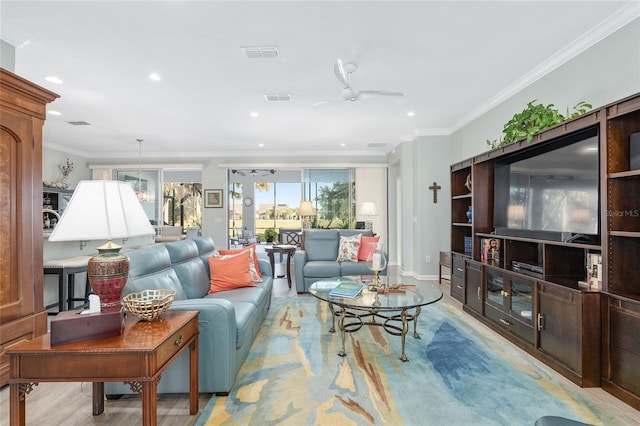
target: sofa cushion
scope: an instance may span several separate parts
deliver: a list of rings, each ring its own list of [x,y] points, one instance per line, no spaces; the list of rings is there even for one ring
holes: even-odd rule
[[[212,293],[206,296],[206,298],[215,298],[227,300],[235,304],[237,302],[246,302],[251,303],[258,308],[269,302],[265,299],[271,294],[262,288],[257,289],[248,287],[243,287],[239,288]]]
[[[199,257],[198,247],[192,239],[166,243],[165,245],[170,257],[171,262],[178,277],[188,298],[200,298],[207,294],[210,286],[208,272],[205,268]]]
[[[340,229],[339,231],[338,229],[339,236],[351,236],[356,234],[360,234],[363,236],[373,236],[373,234],[372,230],[365,230],[345,229]]]
[[[367,262],[359,261],[361,262],[343,262],[339,265],[341,265],[340,276],[358,275],[372,275],[373,273],[367,266]]]
[[[259,261],[256,252],[256,245],[254,244],[249,246],[237,249],[220,250],[219,253],[221,255],[232,255],[241,253],[245,251],[250,251],[250,256],[249,263],[251,278],[252,281],[257,283],[262,281],[262,275],[260,271]]]
[[[360,248],[358,254],[358,261],[367,261],[369,255],[374,252],[376,248],[376,244],[379,242],[380,236],[371,237],[365,236],[361,236],[361,243]]]
[[[350,236],[340,236],[337,260],[339,262],[358,262],[358,253],[360,248],[361,240],[361,234],[358,234]]]
[[[211,293],[243,287],[256,287],[256,284],[251,281],[249,263],[251,255],[249,251],[245,251],[234,255],[228,255],[209,258],[210,272],[210,286],[209,293]]]
[[[195,243],[198,248],[199,256],[202,262],[205,267],[206,273],[209,274],[209,270],[208,257],[215,255],[215,246],[213,240],[209,237],[205,236],[201,236],[190,239]]]
[[[168,289],[176,292],[174,299],[179,300],[187,299],[187,295],[183,289],[177,275],[172,267],[170,257],[168,252],[163,244],[156,245],[130,251],[126,253],[130,260],[130,267],[128,279],[125,287],[123,296],[130,293],[137,292],[147,289]]]
[[[306,256],[308,261],[336,261],[338,253],[339,235],[337,230],[311,229],[305,231],[305,238],[304,236]]]
[[[341,271],[340,263],[339,263],[334,260],[332,261],[310,261],[306,263],[303,267],[303,271],[304,277],[321,278],[333,277],[337,277],[341,275],[340,271]]]

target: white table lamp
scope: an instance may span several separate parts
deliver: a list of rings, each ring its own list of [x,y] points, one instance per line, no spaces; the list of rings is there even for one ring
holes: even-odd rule
[[[87,273],[93,292],[100,297],[102,311],[120,310],[122,306],[121,295],[127,280],[129,269],[129,258],[119,252],[122,246],[113,243],[113,239],[156,234],[150,222],[131,186],[125,182],[117,181],[97,180],[93,181],[80,181],[58,223],[49,237],[49,241],[68,241],[107,240],[105,244],[97,248],[99,254],[90,259]]]
[[[311,201],[301,201],[298,212],[299,216],[303,219],[303,228],[308,230],[311,226],[311,222],[309,217],[315,216],[315,209],[314,209]]]
[[[362,203],[360,209],[360,214],[367,217],[365,224],[365,229],[372,230],[372,221],[371,217],[377,215],[376,204],[372,201],[366,201]]]

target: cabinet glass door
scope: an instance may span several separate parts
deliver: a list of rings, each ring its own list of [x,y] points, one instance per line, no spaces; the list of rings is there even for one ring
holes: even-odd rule
[[[486,274],[486,298],[487,302],[491,304],[500,309],[502,309],[504,304],[503,298],[504,292],[504,281],[502,275],[503,274],[499,274],[487,271]]]
[[[533,305],[533,282],[516,278],[511,278],[511,289],[510,296],[511,304],[510,309],[512,315],[528,323],[532,323]]]

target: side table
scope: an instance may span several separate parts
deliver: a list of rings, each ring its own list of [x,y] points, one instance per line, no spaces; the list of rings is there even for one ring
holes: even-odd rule
[[[119,336],[51,346],[50,333],[8,348],[5,353],[9,356],[10,412],[10,425],[25,425],[26,397],[39,382],[93,382],[93,415],[100,415],[104,410],[104,381],[121,381],[127,383],[134,392],[138,392],[142,400],[142,424],[148,426],[157,425],[157,387],[161,373],[188,347],[190,351],[190,392],[190,415],[198,414],[198,311],[169,311],[154,321],[142,321],[130,315],[126,320],[123,333]]]
[[[286,255],[287,265],[286,272],[287,280],[289,288],[291,288],[291,275],[290,271],[291,259],[295,252],[297,247],[294,245],[275,245],[271,246],[266,246],[265,251],[268,255],[273,273],[275,277],[275,265],[274,254],[278,252],[281,256],[284,254]]]

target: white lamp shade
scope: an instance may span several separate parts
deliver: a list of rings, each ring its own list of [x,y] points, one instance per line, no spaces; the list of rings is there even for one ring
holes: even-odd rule
[[[509,205],[507,215],[509,220],[518,221],[523,221],[525,218],[525,210],[523,205]]]
[[[373,216],[377,215],[376,207],[375,202],[369,201],[365,201],[367,202],[362,202],[360,209],[360,214],[363,215],[369,216]]]
[[[298,213],[300,217],[314,216],[315,215],[315,211],[314,209],[311,201],[302,201],[300,204],[299,208]]]
[[[81,181],[76,188],[67,207],[64,211],[60,220],[49,237],[49,241],[79,241],[124,238],[156,234],[135,193],[130,185],[124,182],[116,181],[94,180],[96,181]]]

